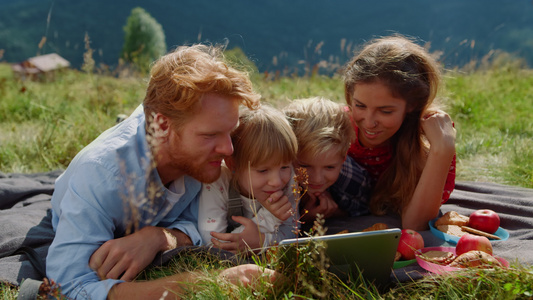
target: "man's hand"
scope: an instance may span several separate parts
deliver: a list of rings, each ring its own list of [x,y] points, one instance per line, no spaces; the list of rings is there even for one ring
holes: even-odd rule
[[[148,281],[125,282],[114,285],[111,289],[108,295],[108,299],[163,299],[162,295],[171,291],[167,298],[180,298],[176,296],[202,286],[194,284],[206,277],[198,272],[184,272],[165,277]],[[236,285],[254,289],[256,284],[260,282],[269,282],[274,283],[279,280],[287,279],[282,274],[270,269],[253,264],[243,264],[223,270],[218,276],[219,280],[227,282]]]
[[[233,220],[243,225],[245,229],[239,233],[223,233],[211,232],[211,234],[214,238],[210,239],[215,247],[235,253],[240,252],[245,252],[249,250],[257,250],[261,248],[265,239],[265,234],[261,233],[257,225],[251,220],[242,216],[232,216]]]
[[[102,279],[118,279],[130,281],[136,277],[138,273],[151,263],[158,252],[174,248],[182,244],[192,243],[189,238],[185,234],[178,230],[168,230],[164,228],[149,226],[127,236],[120,238],[107,241],[93,253],[89,261],[89,265],[98,275]]]
[[[255,283],[257,283],[259,278],[264,278],[268,281],[272,283],[278,279],[282,278],[282,274],[278,273],[271,269],[266,268],[253,264],[245,264],[226,269],[220,273],[218,277],[236,285],[241,285],[245,287],[250,287],[253,289]]]
[[[264,208],[265,208],[277,218],[282,221],[286,220],[293,214],[292,207],[287,196],[286,196],[282,190],[280,190],[270,195],[270,197],[263,201],[259,201]]]
[[[303,209],[307,211],[306,213],[304,212],[301,213],[303,220],[308,221],[312,221],[316,219],[317,214],[320,214],[324,216],[324,218],[328,218],[341,215],[344,213],[339,210],[337,203],[334,201],[329,192],[326,191],[322,193],[308,193],[308,197],[307,201],[303,204]]]

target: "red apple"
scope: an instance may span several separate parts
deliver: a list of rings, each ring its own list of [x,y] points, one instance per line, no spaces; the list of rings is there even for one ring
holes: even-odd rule
[[[424,241],[422,236],[417,232],[413,230],[409,229],[404,229],[401,231],[401,235],[397,251],[400,252],[402,259],[406,260],[410,260],[415,258],[415,251],[424,247]]]
[[[500,225],[500,219],[497,213],[491,210],[487,209],[481,209],[483,210],[478,210],[474,212],[470,215],[469,220],[468,226],[491,234],[495,233],[498,229]]]
[[[474,250],[478,250],[482,251],[491,255],[493,254],[493,250],[492,245],[487,237],[470,234],[466,234],[461,237],[457,243],[456,248],[456,255],[458,256],[464,253]]]

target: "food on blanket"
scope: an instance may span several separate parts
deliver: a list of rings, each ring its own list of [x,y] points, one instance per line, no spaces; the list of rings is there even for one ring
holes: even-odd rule
[[[365,232],[370,231],[374,231],[388,229],[388,225],[384,223],[376,223],[370,227],[367,228],[361,231]]]
[[[406,260],[410,260],[415,258],[415,251],[424,247],[424,241],[422,236],[417,232],[411,229],[402,229],[397,251],[401,253],[402,259]]]
[[[467,226],[463,226],[461,227],[463,231],[477,235],[484,236],[490,239],[500,240],[501,238],[495,235],[484,232]]]
[[[461,226],[455,225],[440,225],[435,227],[439,230],[447,234],[459,237],[461,237],[467,233],[467,232],[463,230]]]
[[[399,261],[401,258],[401,253],[397,251],[396,252],[395,256],[394,261]]]
[[[473,250],[477,250],[482,251],[490,255],[493,253],[492,245],[487,237],[470,234],[467,233],[458,240],[456,247],[456,255],[460,255],[468,252]]]
[[[454,260],[456,256],[451,252],[445,251],[431,250],[419,255],[420,258],[428,262],[437,264],[442,265],[446,265],[450,264]]]
[[[489,268],[498,267],[502,267],[502,264],[495,258],[491,255],[485,252],[477,250],[473,250],[462,254],[457,256],[454,261],[449,264],[450,267],[468,268],[470,267]]]
[[[494,212],[487,209],[479,210],[471,214],[470,217],[460,214],[454,211],[447,212],[441,217],[435,221],[435,227],[439,230],[449,235],[460,237],[464,236],[468,232],[478,235],[485,236],[490,239],[501,239],[497,236],[492,234],[499,228],[499,216]],[[472,224],[481,228],[477,228],[470,225]],[[489,229],[494,232],[484,231]],[[494,227],[497,222],[496,229]],[[488,223],[488,227],[485,223]],[[484,230],[480,230],[482,227]]]
[[[447,212],[435,222],[435,226],[437,227],[441,225],[454,225],[461,226],[468,225],[469,220],[469,216],[462,215],[454,211],[450,211],[448,212]]]
[[[468,226],[475,229],[492,234],[496,232],[500,225],[500,219],[497,213],[489,209],[482,209],[474,212],[469,216]]]

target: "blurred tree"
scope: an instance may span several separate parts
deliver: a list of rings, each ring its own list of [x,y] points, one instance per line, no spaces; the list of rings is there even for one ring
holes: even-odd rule
[[[162,55],[166,53],[167,49],[164,33],[162,27],[150,14],[140,7],[135,7],[131,12],[124,27],[125,37],[121,57],[125,61],[132,64],[142,72],[148,72],[151,63]]]
[[[258,69],[254,62],[250,60],[240,47],[235,47],[232,49],[226,50],[224,54],[226,59],[232,66],[247,72],[250,73],[258,73]]]

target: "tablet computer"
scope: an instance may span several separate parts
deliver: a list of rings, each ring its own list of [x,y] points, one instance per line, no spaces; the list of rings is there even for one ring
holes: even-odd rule
[[[324,241],[326,248],[326,255],[328,256],[330,265],[329,271],[335,273],[340,279],[345,280],[349,278],[358,278],[361,274],[365,280],[372,282],[377,285],[385,285],[390,283],[390,275],[392,271],[395,256],[401,234],[401,230],[397,228],[364,232],[359,232],[290,239],[282,240],[279,246],[299,244],[303,245],[313,240]]]

